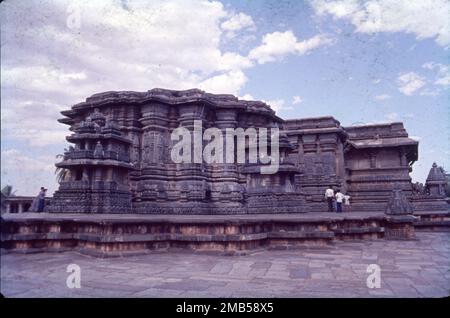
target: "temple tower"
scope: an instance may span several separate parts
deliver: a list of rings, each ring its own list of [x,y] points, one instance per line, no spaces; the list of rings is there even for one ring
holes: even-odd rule
[[[433,163],[432,167],[429,172],[428,176],[426,180],[426,188],[430,196],[443,197],[445,197],[445,189],[447,182],[446,177],[442,168],[438,167],[436,163]]]
[[[74,133],[66,138],[69,142],[74,144],[64,154],[64,159],[55,166],[62,170],[59,190],[55,192],[52,204],[49,208],[49,212],[84,213],[131,213],[131,195],[129,183],[129,172],[135,168],[130,162],[129,152],[131,141],[123,136],[116,123],[106,117],[96,108],[93,113],[74,127]]]
[[[347,138],[347,134],[341,126],[339,121],[329,116],[325,117],[309,118],[302,119],[286,120],[284,124],[284,130],[294,148],[289,154],[289,158],[295,162],[299,170],[295,177],[295,183],[297,188],[305,195],[307,212],[316,212],[326,211],[327,208],[324,199],[324,190],[331,186],[342,191],[346,191],[346,179],[344,163],[344,151],[343,146]]]

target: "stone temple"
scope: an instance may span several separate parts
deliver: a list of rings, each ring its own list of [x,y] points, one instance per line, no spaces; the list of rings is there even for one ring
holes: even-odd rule
[[[388,200],[394,187],[399,187],[408,196],[412,195],[413,188],[409,174],[418,156],[418,142],[410,138],[401,123],[343,127],[334,117],[326,117],[286,120],[277,117],[272,109],[262,102],[241,100],[231,95],[209,94],[197,89],[178,91],[154,89],[147,92],[109,92],[97,94],[61,113],[65,116],[60,122],[69,125],[73,134],[66,138],[72,144],[64,155],[64,160],[56,165],[67,172],[49,207],[49,212],[174,214],[237,214],[318,212],[327,210],[323,199],[324,191],[330,185],[352,196],[352,209],[359,211],[374,211]],[[216,127],[225,132],[226,128],[275,127],[280,128],[280,166],[276,174],[259,174],[258,164],[245,163],[226,164],[208,163],[176,164],[171,160],[170,153],[173,143],[169,136],[175,128],[182,126],[192,130],[195,120],[201,120],[203,128]]]
[[[2,215],[2,250],[25,252],[74,250],[96,256],[119,256],[159,249],[177,248],[238,253],[263,247],[278,248],[327,244],[338,240],[359,239],[412,239],[416,229],[449,229],[450,213],[446,189],[448,181],[443,169],[436,164],[432,166],[425,184],[411,182],[410,174],[414,162],[418,160],[418,142],[410,138],[401,122],[345,127],[333,117],[325,117],[283,120],[264,102],[240,100],[232,95],[209,94],[197,89],[182,91],[153,89],[146,92],[107,92],[94,95],[62,112],[65,117],[58,121],[70,126],[69,146],[64,153],[63,160],[55,165],[60,169],[60,186],[43,213],[6,213]],[[263,174],[261,168],[268,164],[264,155],[254,162],[225,161],[213,162],[202,160],[191,163],[176,163],[171,155],[176,146],[172,133],[179,127],[194,134],[199,121],[203,130],[214,128],[224,135],[231,129],[267,129],[256,140],[248,138],[241,149],[247,156],[265,140],[268,146],[273,131],[278,131],[279,163],[276,173]],[[330,186],[351,196],[351,205],[342,213],[328,213],[324,192]],[[224,143],[238,143],[240,139],[231,137]],[[204,147],[207,142],[200,138],[200,146]],[[232,158],[236,153],[224,153]]]

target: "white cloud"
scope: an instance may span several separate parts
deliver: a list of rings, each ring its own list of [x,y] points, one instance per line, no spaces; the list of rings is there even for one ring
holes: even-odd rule
[[[24,141],[30,146],[39,147],[54,144],[62,145],[64,136],[68,134],[67,127],[56,122],[61,116],[59,112],[95,93],[112,90],[124,90],[145,91],[154,87],[177,89],[186,89],[197,87],[213,92],[238,94],[247,80],[244,70],[255,65],[249,58],[232,51],[224,52],[220,47],[224,32],[255,28],[253,20],[249,15],[228,12],[220,2],[199,0],[173,1],[130,2],[122,7],[119,2],[109,3],[98,1],[79,1],[81,12],[80,29],[67,28],[68,8],[71,1],[43,1],[39,3],[24,1],[3,2],[0,14],[2,46],[1,86],[2,102],[2,138],[18,141]]]
[[[69,0],[54,1],[44,0],[38,3],[34,1],[8,1],[3,3],[0,12],[2,46],[1,85],[2,104],[1,119],[1,141],[27,151],[8,150],[2,154],[2,182],[12,183],[21,193],[34,194],[36,186],[45,185],[54,190],[56,186],[54,171],[54,157],[29,156],[29,153],[62,152],[66,144],[65,137],[70,133],[65,125],[57,123],[61,111],[95,93],[112,90],[125,90],[144,91],[156,87],[175,89],[185,89],[200,87],[215,92],[238,94],[247,80],[243,70],[253,66],[253,62],[233,49],[224,52],[221,46],[226,32],[252,29],[249,16],[228,12],[220,2],[200,0],[170,1],[129,1],[126,7],[117,2],[79,0],[81,12],[80,29],[67,28]]]
[[[222,55],[218,64],[217,67],[220,70],[228,71],[229,70],[239,70],[251,67],[253,66],[253,62],[249,59],[239,54],[230,52],[227,52]]]
[[[422,67],[422,68],[430,70],[433,70],[437,65],[436,63],[432,62],[427,62],[423,64]]]
[[[295,105],[299,104],[303,102],[303,99],[299,96],[294,96],[293,95],[292,104]]]
[[[45,186],[49,188],[49,193],[53,193],[56,188],[56,183],[55,168],[54,164],[57,160],[55,156],[28,156],[22,151],[15,149],[7,149],[1,151],[1,174],[2,186],[9,184],[13,186],[14,190],[17,190],[17,195],[37,195],[40,187]]]
[[[408,72],[410,73],[404,73],[398,76],[397,82],[399,86],[399,91],[408,96],[412,95],[415,92],[419,89],[423,87],[426,83],[425,79],[421,76],[413,72]]]
[[[236,32],[242,30],[246,29],[250,31],[252,31],[256,30],[256,27],[252,17],[243,13],[239,13],[237,14],[233,14],[230,18],[225,21],[221,23],[221,27],[224,31],[228,32],[226,34],[228,38],[233,38],[236,36]]]
[[[434,82],[435,85],[445,86],[449,86],[450,84],[450,66],[446,65],[440,63],[428,62],[422,65],[423,68],[429,70],[433,71],[437,71],[436,78]]]
[[[402,32],[414,34],[418,40],[429,38],[434,39],[440,46],[448,46],[450,43],[450,26],[449,22],[450,2],[447,0],[422,0],[418,1],[402,0],[371,0],[367,1],[351,0],[336,0],[332,1],[320,0],[312,0],[311,3],[315,11],[319,15],[331,15],[338,19],[345,19],[355,26],[357,32],[364,33],[387,32]]]
[[[30,152],[47,150],[51,146],[62,150],[65,145],[65,136],[69,134],[67,126],[56,123],[61,111],[95,93],[113,90],[145,91],[155,87],[175,89],[188,89],[197,87],[213,93],[230,93],[238,95],[248,80],[245,71],[259,63],[274,61],[286,54],[303,54],[332,41],[321,35],[299,42],[290,30],[287,35],[294,39],[292,48],[277,50],[273,47],[277,33],[264,36],[262,47],[251,50],[249,56],[242,55],[243,49],[234,45],[224,50],[224,39],[235,37],[233,44],[246,43],[255,39],[255,22],[251,16],[240,12],[231,12],[218,1],[196,0],[164,0],[144,1],[114,2],[79,0],[80,16],[80,28],[68,28],[67,21],[71,13],[67,11],[72,0],[43,0],[38,3],[34,1],[5,1],[0,12],[2,46],[1,85],[2,104],[1,119],[2,141],[17,145],[18,149],[28,147]],[[48,167],[49,158],[32,157],[36,162],[24,160],[26,167]],[[13,167],[13,159],[2,170],[2,176],[8,174]],[[271,104],[278,109],[287,109],[282,99]],[[12,159],[14,155],[25,157],[23,153],[10,152],[5,155]],[[253,99],[250,95],[246,94],[242,98]]]
[[[437,85],[448,86],[450,85],[450,75],[446,75],[446,76],[441,77],[437,79],[437,80],[433,83]]]
[[[277,114],[282,111],[285,110],[289,110],[293,108],[291,106],[287,106],[285,105],[286,103],[284,99],[276,99],[278,100],[273,100],[267,101],[263,100],[263,102],[264,102],[272,108]]]
[[[316,48],[333,43],[334,41],[324,35],[317,35],[307,40],[299,41],[291,30],[283,32],[277,32],[269,33],[263,36],[262,43],[261,45],[251,50],[248,57],[254,60],[261,64],[278,60],[289,54],[303,55]]]
[[[54,162],[56,162],[56,157],[50,158],[47,156],[43,158],[50,161],[43,165],[40,160],[26,156],[20,151],[16,149],[8,149],[6,150],[2,150],[1,153],[2,166],[13,166],[19,170],[34,171],[38,171],[42,169],[47,170],[55,170]]]
[[[247,101],[255,100],[255,99],[252,95],[248,94],[244,94],[243,96],[239,96],[237,97],[241,100],[249,100]]]
[[[284,108],[285,101],[282,99],[277,99],[279,100],[265,101],[266,105],[267,104],[276,112],[278,113],[280,111]]]
[[[440,90],[439,89],[435,89],[425,88],[421,90],[419,94],[421,96],[433,96],[431,97],[438,96],[440,94]]]
[[[242,71],[231,71],[227,73],[214,76],[205,80],[197,85],[202,89],[212,93],[216,93],[238,94],[239,89],[247,82],[247,78]]]
[[[57,123],[58,118],[62,117],[59,112],[68,107],[55,103],[50,100],[35,101],[29,100],[23,101],[13,98],[2,99],[2,107],[1,128],[2,140],[6,139],[24,142],[29,147],[40,147],[55,144],[61,144],[65,142],[65,137],[68,133],[67,128]]]
[[[375,98],[376,100],[381,101],[386,100],[391,98],[391,96],[387,94],[382,94],[380,95],[376,95]]]
[[[393,112],[389,113],[385,116],[385,117],[387,121],[392,122],[397,121],[399,116],[398,115],[397,113]]]
[[[54,66],[48,65],[50,66],[20,66],[10,67],[3,65],[1,71],[2,75],[1,80],[2,90],[9,88],[21,88],[29,91],[45,93],[56,92],[64,92],[68,86],[81,88],[87,78],[85,71],[78,72],[64,71]],[[74,94],[81,99],[82,94]],[[71,92],[73,95],[75,92]]]

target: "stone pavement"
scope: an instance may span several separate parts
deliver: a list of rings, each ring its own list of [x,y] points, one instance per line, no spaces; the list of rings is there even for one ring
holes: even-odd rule
[[[441,297],[450,295],[450,232],[418,232],[416,241],[388,241],[384,240],[341,242],[329,247],[310,249],[282,250],[265,250],[242,256],[227,256],[182,252],[155,252],[147,255],[101,259],[81,255],[74,252],[27,254],[4,254],[1,258],[1,292],[7,297]],[[81,289],[70,289],[66,287],[67,266],[73,263],[81,267]],[[381,269],[381,289],[370,289],[365,285],[368,275],[366,271],[369,264],[378,264]]]

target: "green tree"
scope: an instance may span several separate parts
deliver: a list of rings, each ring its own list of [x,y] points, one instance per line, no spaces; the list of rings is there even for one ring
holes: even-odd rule
[[[69,170],[65,168],[58,167],[55,169],[56,179],[58,183],[59,183],[63,181],[67,175],[69,171]],[[61,154],[59,154],[55,156],[57,159],[65,157]]]

